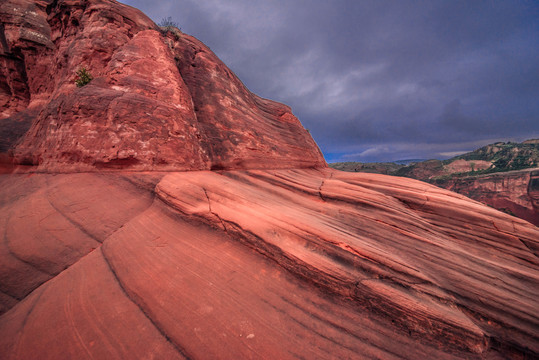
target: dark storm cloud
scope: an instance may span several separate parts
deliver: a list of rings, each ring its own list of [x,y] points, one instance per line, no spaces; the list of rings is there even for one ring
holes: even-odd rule
[[[369,161],[441,157],[499,140],[521,140],[539,135],[539,3],[535,1],[434,1],[282,0],[207,0],[165,1],[125,0],[127,4],[137,7],[157,21],[171,15],[184,31],[197,37],[209,46],[239,77],[253,92],[288,104],[317,141],[329,161],[346,160]]]

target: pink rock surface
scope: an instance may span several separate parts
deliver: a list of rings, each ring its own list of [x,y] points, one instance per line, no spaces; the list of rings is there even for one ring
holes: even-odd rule
[[[209,48],[193,37],[184,34],[168,33],[166,40],[175,55],[181,75],[191,92],[197,118],[204,136],[201,140],[211,159],[211,169],[282,168],[298,168],[327,166],[315,142],[293,114],[288,106],[269,100],[261,98],[251,93],[231,71],[213,54]]]
[[[119,177],[103,177],[84,174],[75,174],[68,176],[5,175],[0,178],[0,230],[5,239],[0,245],[0,290],[10,301],[1,302],[0,309],[2,313],[37,287],[55,276],[93,250],[99,247],[106,238],[134,216],[150,206],[153,196],[147,191],[140,190],[140,186]]]
[[[4,358],[23,359],[126,359],[131,358],[186,359],[152,323],[150,319],[126,296],[110,269],[99,248],[67,271],[42,286],[17,307],[17,311],[10,312],[2,317],[2,331],[12,336],[0,338],[0,346]]]
[[[251,170],[248,171],[47,175],[2,175],[7,193],[2,200],[13,215],[24,200],[39,204],[42,193],[54,195],[53,205],[76,226],[69,235],[71,250],[76,249],[80,260],[41,286],[24,279],[34,291],[27,296],[9,292],[9,277],[0,280],[5,309],[14,306],[0,318],[0,352],[10,359],[23,359],[38,352],[43,360],[60,358],[67,352],[71,358],[110,356],[114,358],[137,357],[140,350],[130,331],[143,327],[137,342],[155,343],[155,356],[171,351],[176,357],[199,358],[465,358],[534,357],[539,351],[537,304],[539,228],[461,196],[418,181],[373,174],[345,173],[327,169],[313,170]],[[24,265],[54,273],[53,260],[62,263],[61,253],[31,244],[35,239],[7,231],[7,243],[25,242]],[[16,216],[18,228],[31,228],[37,219],[31,216]],[[101,196],[84,185],[98,181]],[[112,193],[122,197],[122,202],[111,202]],[[32,230],[47,234],[50,228]],[[51,211],[51,222],[60,215]],[[35,189],[25,196],[21,189]],[[103,286],[103,296],[94,293]]]

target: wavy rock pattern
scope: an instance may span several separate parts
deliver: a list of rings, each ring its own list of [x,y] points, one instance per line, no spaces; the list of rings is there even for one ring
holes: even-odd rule
[[[40,285],[58,274],[97,247],[111,234],[134,216],[150,206],[152,199],[151,193],[137,185],[113,176],[106,177],[84,174],[75,174],[66,176],[5,175],[1,177],[0,183],[3,190],[0,196],[0,233],[4,235],[0,248],[0,291],[12,300],[1,303],[0,309],[6,310]]]
[[[57,262],[70,267],[26,296],[37,284],[32,284],[18,295],[21,301],[0,318],[0,352],[13,359],[23,359],[39,352],[41,359],[72,358],[121,358],[138,356],[141,343],[147,343],[156,357],[203,358],[495,358],[499,356],[535,356],[539,351],[537,304],[539,230],[528,223],[486,207],[464,197],[417,181],[372,174],[350,174],[328,169],[311,170],[264,170],[211,172],[42,175],[20,178],[11,184],[10,199],[8,226],[17,217],[17,228],[28,228],[34,217],[13,215],[22,201],[43,202],[43,192],[53,199],[49,217],[63,219],[71,240],[71,259],[80,256],[74,265],[57,255]],[[46,270],[44,281],[58,270],[51,265],[53,256],[37,246],[29,246],[23,256],[31,271]],[[98,180],[102,195],[94,194],[86,209],[81,209],[79,200],[97,187],[83,187]],[[7,231],[7,242],[32,240]],[[112,196],[122,190],[123,202],[114,203]],[[24,196],[21,188],[39,188]],[[9,279],[2,279],[2,291],[8,289]],[[43,228],[41,234],[50,234],[51,228]]]

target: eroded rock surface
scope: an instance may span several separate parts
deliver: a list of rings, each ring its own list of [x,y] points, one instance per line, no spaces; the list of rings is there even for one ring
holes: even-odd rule
[[[12,308],[0,317],[0,352],[10,359],[25,359],[38,352],[41,359],[56,359],[68,352],[72,358],[122,358],[139,356],[141,342],[150,344],[155,357],[202,358],[486,358],[536,356],[539,351],[537,304],[539,230],[528,223],[445,190],[417,181],[372,174],[350,174],[328,169],[310,170],[291,169],[211,172],[36,175],[2,175],[7,194],[3,195],[2,223],[5,240],[2,253],[3,274],[0,284],[4,309]]]
[[[539,159],[539,140],[531,139],[521,143],[501,142],[488,145],[476,150],[444,161],[436,160],[430,160],[404,165],[393,163],[362,163],[348,162],[330,164],[335,169],[352,172],[367,172],[409,177],[431,183],[469,197],[480,202],[528,221],[539,227],[539,170],[537,166]]]
[[[0,73],[0,113],[4,126],[0,151],[13,148],[14,163],[37,166],[38,171],[51,172],[93,171],[106,169],[155,170],[187,170],[253,168],[279,168],[325,166],[325,161],[313,140],[287,106],[263,99],[249,92],[231,71],[205,46],[197,40],[176,30],[165,34],[149,19],[137,10],[110,0],[87,0],[42,2],[7,0],[0,7],[0,16],[6,20],[2,45],[4,53],[0,58],[8,71]],[[81,89],[75,86],[76,72],[83,67],[95,78]]]
[[[457,192],[495,208],[526,220],[539,227],[539,168],[530,169],[476,176],[465,177],[460,179],[449,179],[440,183],[439,185],[450,190]]]
[[[152,199],[151,193],[146,190],[141,190],[141,185],[134,184],[122,178],[83,174],[75,174],[68,176],[4,175],[0,181],[2,191],[0,195],[0,233],[4,234],[4,239],[0,246],[0,290],[6,300],[0,304],[3,312],[43,283],[57,275],[82,257],[100,246],[106,238],[134,216],[150,206]]]

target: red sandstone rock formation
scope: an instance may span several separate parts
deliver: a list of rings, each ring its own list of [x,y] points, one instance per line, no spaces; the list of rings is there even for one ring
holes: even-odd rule
[[[0,319],[0,352],[10,359],[41,358],[131,358],[135,357],[180,358],[485,358],[535,356],[539,350],[537,304],[539,230],[528,223],[445,190],[417,181],[372,174],[351,174],[330,170],[291,170],[212,172],[38,175],[2,175],[1,231],[6,234],[0,250],[2,304],[7,311]]]
[[[32,165],[29,171],[0,175],[0,336],[1,359],[244,359],[344,358],[411,359],[472,359],[533,358],[539,356],[539,228],[447,190],[413,180],[372,174],[350,174],[328,169],[314,143],[286,106],[256,97],[199,41],[178,32],[161,35],[151,21],[133,9],[108,0],[38,2],[9,0],[0,5],[0,14],[5,22],[6,45],[25,69],[17,75],[27,87],[27,96],[10,84],[3,110],[11,124],[16,115],[33,123],[14,151],[16,160]],[[88,85],[76,89],[73,74],[82,62],[96,78]],[[30,43],[23,33],[43,42]],[[13,145],[15,134],[6,137]]]
[[[263,99],[249,92],[237,78],[209,49],[194,38],[176,31],[163,36],[152,21],[136,10],[109,0],[86,0],[42,2],[7,0],[0,6],[0,15],[5,22],[3,51],[5,62],[12,61],[7,75],[0,77],[0,83],[5,89],[1,114],[7,124],[15,123],[12,113],[28,107],[23,113],[34,124],[13,151],[16,163],[38,166],[39,171],[93,171],[103,169],[155,170],[182,170],[302,167],[324,166],[325,162],[315,143],[287,106]],[[84,66],[95,79],[79,89],[75,86],[76,71]],[[5,135],[4,148],[14,144],[17,134]]]

